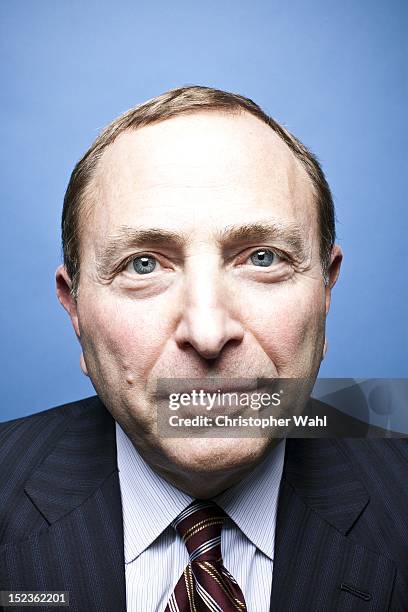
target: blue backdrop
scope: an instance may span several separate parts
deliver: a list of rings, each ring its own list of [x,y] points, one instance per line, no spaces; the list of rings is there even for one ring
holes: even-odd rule
[[[60,261],[59,225],[63,195],[73,165],[97,135],[99,129],[124,110],[171,87],[187,84],[204,84],[242,93],[254,99],[318,154],[333,190],[337,209],[339,239],[345,253],[342,275],[335,291],[328,327],[329,351],[320,375],[336,377],[408,377],[407,270],[407,163],[406,79],[408,4],[402,0],[282,1],[209,0],[205,3],[171,2],[40,0],[36,2],[5,0],[0,4],[2,52],[1,73],[2,156],[1,161],[1,259],[5,265],[1,280],[1,421],[92,394],[94,389],[79,371],[79,349],[68,319],[54,296],[54,271]]]

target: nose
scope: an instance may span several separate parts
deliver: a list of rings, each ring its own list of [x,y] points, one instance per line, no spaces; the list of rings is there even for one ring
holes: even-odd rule
[[[220,354],[226,345],[232,341],[241,342],[244,336],[244,329],[234,313],[234,303],[222,278],[222,273],[207,262],[205,269],[198,267],[190,270],[190,274],[186,274],[185,281],[183,307],[175,335],[176,342],[181,349],[191,345],[201,357],[208,360],[216,359]]]

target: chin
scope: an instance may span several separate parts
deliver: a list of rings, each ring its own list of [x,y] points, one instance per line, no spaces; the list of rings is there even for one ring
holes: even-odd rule
[[[169,462],[181,470],[199,474],[209,474],[219,472],[244,470],[256,465],[263,457],[270,443],[267,438],[192,438],[185,439],[167,439],[162,446],[165,455]]]

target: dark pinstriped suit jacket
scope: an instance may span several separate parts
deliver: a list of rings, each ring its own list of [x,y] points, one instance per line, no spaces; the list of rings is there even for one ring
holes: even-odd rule
[[[123,612],[126,607],[121,502],[117,467],[114,420],[96,397],[0,425],[0,590],[62,590],[70,592],[70,612]],[[407,491],[408,441],[395,439],[330,440],[306,439],[288,439],[278,512],[271,608],[274,612],[305,611],[318,612],[402,612],[408,610],[408,496]]]

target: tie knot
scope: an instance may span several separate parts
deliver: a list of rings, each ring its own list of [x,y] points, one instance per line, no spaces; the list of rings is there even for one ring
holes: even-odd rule
[[[181,513],[173,523],[173,527],[178,531],[186,546],[190,557],[190,561],[202,560],[221,560],[221,531],[226,515],[222,509],[217,506],[213,501],[194,501]]]

